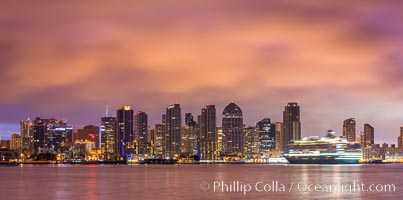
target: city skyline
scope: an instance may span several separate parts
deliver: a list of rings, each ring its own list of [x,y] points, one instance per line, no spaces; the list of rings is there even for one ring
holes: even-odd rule
[[[402,199],[403,148],[403,0],[378,1],[364,0],[345,1],[325,0],[177,0],[17,1],[5,1],[0,2],[0,182],[0,194],[9,200],[42,199],[122,199],[202,199]]]
[[[121,105],[131,105],[137,111],[148,112],[150,124],[159,123],[166,106],[176,102],[180,103],[184,112],[199,113],[201,108],[207,104],[215,104],[219,114],[229,102],[234,101],[242,108],[245,124],[251,125],[268,116],[274,122],[281,121],[285,102],[298,102],[301,107],[302,136],[324,134],[326,130],[333,129],[341,136],[343,120],[355,117],[357,124],[357,133],[363,130],[363,124],[370,123],[375,129],[375,142],[396,143],[396,138],[403,123],[403,91],[401,78],[403,74],[401,47],[403,39],[403,31],[401,27],[403,9],[399,1],[385,2],[323,2],[319,5],[314,1],[265,1],[255,0],[246,2],[225,0],[221,1],[163,2],[134,2],[117,3],[99,2],[96,7],[90,4],[70,2],[40,4],[28,1],[23,6],[16,2],[4,2],[0,10],[0,26],[3,36],[0,42],[0,81],[0,111],[0,131],[6,139],[13,133],[19,133],[19,121],[28,117],[51,117],[66,119],[73,125],[99,124],[106,104],[114,111]]]
[[[147,118],[148,114],[146,111],[137,110],[129,105],[123,105],[118,107],[115,112],[108,109],[114,109],[106,105],[106,110],[104,111],[104,115],[100,117],[100,121],[93,124],[89,123],[78,125],[69,124],[70,127],[76,129],[81,129],[87,126],[96,126],[100,127],[103,126],[103,119],[108,118],[117,118],[117,115],[111,114],[117,112],[118,116],[120,110],[130,110],[132,115],[132,125],[133,131],[131,131],[132,137],[137,134],[136,127],[136,116],[140,114],[146,115]],[[296,134],[301,134],[301,138],[309,136],[324,136],[330,130],[334,131],[337,135],[346,137],[344,132],[345,128],[346,121],[352,120],[357,121],[355,118],[349,118],[342,121],[341,126],[341,131],[339,132],[335,131],[335,129],[329,129],[323,130],[323,132],[319,134],[304,134],[302,131],[302,134],[297,131]],[[65,122],[69,122],[69,119],[58,118],[53,116],[36,116],[36,117],[21,119],[18,126],[19,130],[15,132],[11,132],[10,136],[14,134],[25,134],[20,132],[23,122],[28,119],[33,120],[38,117],[43,119],[46,118],[54,119],[54,118],[62,120]],[[189,112],[185,110],[180,116],[181,118],[180,122],[182,125],[180,126],[188,125],[186,117],[191,117],[187,115],[194,115],[198,116],[203,114],[203,110],[207,107],[203,106],[201,114],[199,110],[199,112]],[[216,128],[222,128],[222,123],[226,115],[224,115],[228,106],[234,106],[238,109],[243,109],[233,102],[231,102],[224,107],[222,115],[217,115],[218,118]],[[298,113],[300,113],[300,105],[296,102],[287,102],[283,111],[283,120],[273,120],[273,123],[284,123],[284,118],[291,105],[292,106],[298,106]],[[359,134],[366,132],[366,127],[370,123],[365,123],[361,124],[357,123],[358,124],[354,124],[355,128],[355,132],[358,138]],[[148,124],[147,127],[154,128],[155,125],[164,124],[164,117],[166,116],[166,112],[160,115],[160,119],[152,123],[148,119],[146,119]],[[396,144],[397,146],[396,138],[391,138],[390,142],[388,141],[380,141],[376,139],[377,131],[375,131],[372,137],[374,141],[371,143],[379,143]],[[250,124],[244,122],[242,123],[245,127],[252,126],[258,126],[259,122],[263,120],[269,119],[270,121],[271,117],[267,116],[255,122]],[[170,105],[165,109],[167,109],[173,106],[177,106],[182,107],[181,104],[176,103]],[[1,135],[3,139],[11,139],[7,136]],[[301,123],[295,128],[299,129],[303,123]],[[207,106],[211,106],[215,107],[215,104],[207,104]],[[299,119],[304,118],[297,113]],[[403,125],[398,127],[401,132]],[[99,130],[99,134],[103,133]],[[360,125],[363,127],[360,130]],[[246,117],[240,117],[243,119]],[[288,138],[283,138],[286,140]],[[241,110],[241,114],[243,111]],[[399,132],[397,135],[401,133]],[[293,138],[294,136],[290,136]]]

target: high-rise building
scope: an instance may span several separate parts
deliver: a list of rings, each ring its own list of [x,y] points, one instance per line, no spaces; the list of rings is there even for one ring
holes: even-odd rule
[[[281,152],[284,151],[285,147],[284,142],[284,132],[283,123],[281,122],[275,122],[276,139],[276,150]]]
[[[32,134],[32,121],[31,123],[29,119],[25,120],[21,120],[20,123],[20,134],[22,138],[29,138]]]
[[[192,113],[185,113],[185,125],[189,127],[195,127],[197,123],[196,122],[195,120],[194,122],[194,118],[192,114]]]
[[[253,127],[251,126],[247,127],[245,127],[243,131],[244,135],[243,133],[244,140],[243,138],[244,144],[244,151],[243,149],[244,155],[248,158],[254,158],[258,157],[260,153],[260,149],[259,145],[260,135],[258,126]]]
[[[182,127],[182,144],[181,151],[183,155],[188,156],[193,156],[198,154],[199,132],[198,125],[194,119],[192,113],[185,113],[185,126]]]
[[[58,152],[59,153],[65,152],[69,150],[69,146],[67,145],[69,132],[69,128],[65,120],[61,120],[53,118],[51,118],[45,121],[47,121],[47,128],[45,136],[45,142],[46,148],[48,148],[49,152],[54,153]]]
[[[166,156],[171,157],[176,156],[180,154],[181,140],[181,130],[182,124],[181,111],[180,104],[173,104],[166,108],[166,114],[165,118],[166,122],[165,143],[165,152]]]
[[[155,136],[154,147],[154,155],[156,155],[158,157],[162,157],[164,154],[164,149],[165,125],[161,124],[155,124],[154,132]]]
[[[150,153],[148,151],[148,140],[147,136],[148,130],[148,117],[147,113],[140,111],[138,111],[135,116],[134,122],[135,136],[138,146],[138,154],[142,154],[142,155]]]
[[[398,147],[399,149],[403,149],[403,126],[401,127],[400,128],[400,136],[398,138]]]
[[[201,114],[199,128],[200,129],[199,140],[200,144],[199,145],[200,149],[199,154],[201,159],[206,160],[213,160],[218,159],[219,155],[218,150],[218,139],[216,121],[216,110],[215,105],[206,105],[205,107],[201,109]]]
[[[34,153],[33,138],[34,129],[32,128],[34,127],[32,123],[29,119],[25,120],[21,120],[20,123],[20,133],[22,140],[22,151],[21,153],[25,156],[23,157],[28,157]]]
[[[217,132],[218,138],[217,142],[218,144],[217,143],[218,149],[216,150],[220,153],[224,151],[222,151],[223,137],[223,132],[222,127],[217,127]]]
[[[271,152],[276,150],[276,139],[277,141],[276,135],[275,124],[271,123],[271,119],[269,118],[265,118],[256,123],[256,127],[258,131],[259,135],[259,151],[260,155],[264,155],[268,156],[270,151]]]
[[[223,154],[230,155],[236,155],[243,156],[243,118],[242,111],[239,106],[234,103],[230,103],[224,108],[223,113],[222,123],[223,137]]]
[[[370,124],[366,123],[365,125],[364,123],[364,147],[370,146],[370,145],[374,144],[374,129]]]
[[[361,148],[364,148],[365,146],[365,136],[364,131],[360,131],[357,137],[356,136],[356,141],[360,143]]]
[[[38,154],[40,150],[40,148],[45,148],[45,135],[47,128],[47,120],[37,117],[33,122],[33,142],[34,154]]]
[[[198,133],[196,127],[186,125],[182,127],[182,140],[181,149],[182,155],[190,157],[191,156],[193,156],[197,154],[197,145]]]
[[[155,140],[156,136],[155,133],[155,129],[150,127],[148,127],[147,136],[147,149],[148,155],[153,155],[155,154],[154,150],[155,144]]]
[[[19,151],[21,150],[22,144],[22,137],[18,134],[12,134],[10,138],[10,150]]]
[[[285,107],[285,109],[283,113],[283,117],[284,137],[284,144],[285,146],[289,144],[292,141],[301,139],[301,132],[300,113],[300,109],[299,105],[295,102],[289,102]]]
[[[346,137],[349,142],[354,142],[356,139],[356,122],[354,118],[351,118],[344,120],[343,125],[343,136]]]
[[[121,158],[125,158],[127,154],[135,153],[134,152],[134,138],[133,134],[134,130],[133,126],[134,122],[133,117],[134,117],[134,113],[133,109],[129,106],[126,105],[117,110],[117,132],[116,143],[117,141],[116,148],[117,148],[116,152],[118,152]]]
[[[32,138],[34,153],[37,154],[42,150],[44,150],[43,152],[55,153],[67,151],[69,147],[66,142],[68,137],[69,130],[65,121],[52,118],[48,119],[43,119],[37,116],[32,124],[33,133],[32,134]],[[23,134],[26,136],[25,129]]]
[[[115,140],[117,132],[116,129],[117,128],[116,117],[102,117],[101,120],[101,147],[104,151],[104,158],[107,160],[111,160],[115,158],[116,158],[115,151],[115,144],[116,144]]]

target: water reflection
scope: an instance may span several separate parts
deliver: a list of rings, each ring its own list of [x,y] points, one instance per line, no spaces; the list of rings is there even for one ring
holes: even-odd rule
[[[0,175],[0,194],[7,194],[6,199],[88,199],[92,200],[99,199],[238,199],[330,199],[367,199],[388,198],[402,199],[402,192],[388,193],[383,192],[369,193],[341,191],[299,191],[297,187],[299,182],[303,181],[307,184],[316,184],[333,186],[338,184],[369,183],[392,183],[396,185],[397,191],[403,187],[403,182],[399,177],[403,172],[403,165],[140,165],[136,166],[118,165],[25,165],[21,167],[1,168]],[[238,180],[244,184],[251,184],[253,188],[257,182],[268,184],[272,190],[263,192],[253,190],[246,194],[238,191],[227,192],[213,191],[214,181],[221,181],[228,185]],[[199,186],[204,182],[210,183],[209,191],[202,191]],[[286,191],[273,191],[277,184],[285,184]],[[288,190],[293,183],[293,190]]]

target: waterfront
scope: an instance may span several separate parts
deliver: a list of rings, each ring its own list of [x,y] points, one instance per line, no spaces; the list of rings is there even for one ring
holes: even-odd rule
[[[58,165],[24,165],[12,167],[0,167],[0,194],[7,199],[125,199],[188,199],[192,198],[203,199],[276,199],[280,198],[295,199],[343,199],[347,198],[352,199],[402,199],[403,181],[400,177],[403,172],[403,164],[363,165]],[[364,183],[366,188],[371,184],[384,186],[392,183],[395,187],[395,191],[370,192],[344,191],[306,191],[309,184],[328,185],[342,183]],[[235,189],[236,181],[238,185],[252,185],[252,190],[247,193]],[[259,189],[263,189],[263,183],[272,186],[270,191],[256,191],[255,185],[260,182]],[[226,184],[233,191],[226,190],[221,187],[217,187],[214,193],[214,183]],[[285,192],[280,189],[277,185],[284,185]],[[293,183],[294,187],[289,190]],[[300,182],[300,188],[297,187]]]

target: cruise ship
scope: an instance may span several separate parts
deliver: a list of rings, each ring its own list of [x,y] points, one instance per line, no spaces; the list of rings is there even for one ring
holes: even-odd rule
[[[362,157],[362,151],[359,143],[346,141],[348,140],[343,137],[339,137],[329,132],[326,137],[322,137],[314,136],[306,137],[299,141],[295,141],[287,146],[284,156],[289,162],[291,164],[358,164]]]

